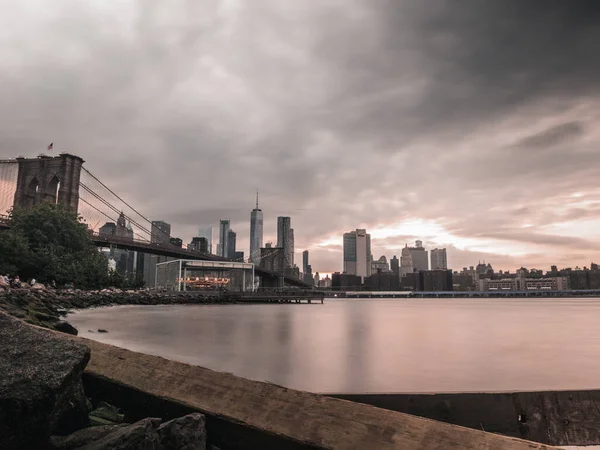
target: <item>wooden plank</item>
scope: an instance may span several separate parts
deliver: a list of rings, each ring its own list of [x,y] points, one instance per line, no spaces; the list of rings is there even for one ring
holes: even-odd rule
[[[273,384],[248,380],[233,375],[134,352],[82,338],[72,337],[91,347],[91,360],[86,371],[95,376],[163,398],[172,400],[213,417],[227,420],[234,426],[242,426],[282,437],[292,442],[323,449],[461,449],[494,450],[498,449],[517,450],[547,449],[551,447],[514,438],[506,437],[352,402],[284,388]]]

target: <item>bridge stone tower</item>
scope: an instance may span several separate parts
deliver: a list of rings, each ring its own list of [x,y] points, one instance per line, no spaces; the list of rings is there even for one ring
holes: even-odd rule
[[[17,158],[18,164],[18,170],[17,185],[14,200],[14,208],[25,208],[45,202],[64,205],[74,211],[78,211],[80,173],[84,160],[80,157],[65,153],[52,157],[45,155],[41,155],[36,158]]]

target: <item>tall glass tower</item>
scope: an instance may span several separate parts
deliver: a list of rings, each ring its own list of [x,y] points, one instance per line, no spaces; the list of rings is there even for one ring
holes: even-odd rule
[[[256,264],[260,264],[260,250],[263,245],[263,213],[258,204],[258,192],[257,190],[256,201],[256,207],[251,211],[250,226],[250,261]]]
[[[219,243],[218,256],[227,257],[228,247],[228,235],[230,228],[230,219],[221,219],[219,229]]]

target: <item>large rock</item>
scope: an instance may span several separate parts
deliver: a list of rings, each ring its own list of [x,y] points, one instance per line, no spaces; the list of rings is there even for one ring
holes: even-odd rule
[[[199,413],[194,413],[180,418],[174,419],[161,425],[158,430],[161,445],[163,449],[194,450],[206,450],[206,439],[205,416]]]
[[[90,352],[87,347],[52,332],[36,328],[0,312],[0,448],[4,450],[45,448],[52,431],[60,427],[59,434],[70,432],[87,423],[87,409],[81,381],[81,375],[90,357]]]
[[[79,450],[162,450],[158,433],[157,431],[162,419],[152,418],[147,418],[137,422],[134,424],[119,428],[111,433],[93,442],[87,444],[79,448]]]
[[[54,450],[73,450],[105,437],[106,436],[121,428],[129,426],[128,424],[119,424],[115,425],[95,426],[81,429],[68,436],[52,436],[50,440],[50,448]]]

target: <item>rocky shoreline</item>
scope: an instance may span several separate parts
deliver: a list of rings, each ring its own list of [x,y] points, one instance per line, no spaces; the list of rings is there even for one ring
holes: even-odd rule
[[[0,448],[4,450],[25,450],[36,449],[69,450],[79,449],[94,450],[163,450],[174,449],[203,450],[207,449],[205,419],[203,414],[194,413],[162,423],[162,418],[148,417],[133,423],[125,423],[126,414],[118,408],[101,401],[94,404],[84,391],[82,374],[90,358],[90,348],[63,335],[31,326],[0,311],[0,413]]]
[[[74,289],[67,289],[57,290],[38,285],[32,287],[17,289],[0,289],[0,310],[12,316],[31,324],[71,334],[77,334],[77,330],[62,319],[71,310],[97,307],[121,305],[158,305],[181,304],[227,304],[236,302],[235,297],[222,293],[179,293],[141,290],[137,291],[129,290],[107,289],[96,291],[86,291]]]

